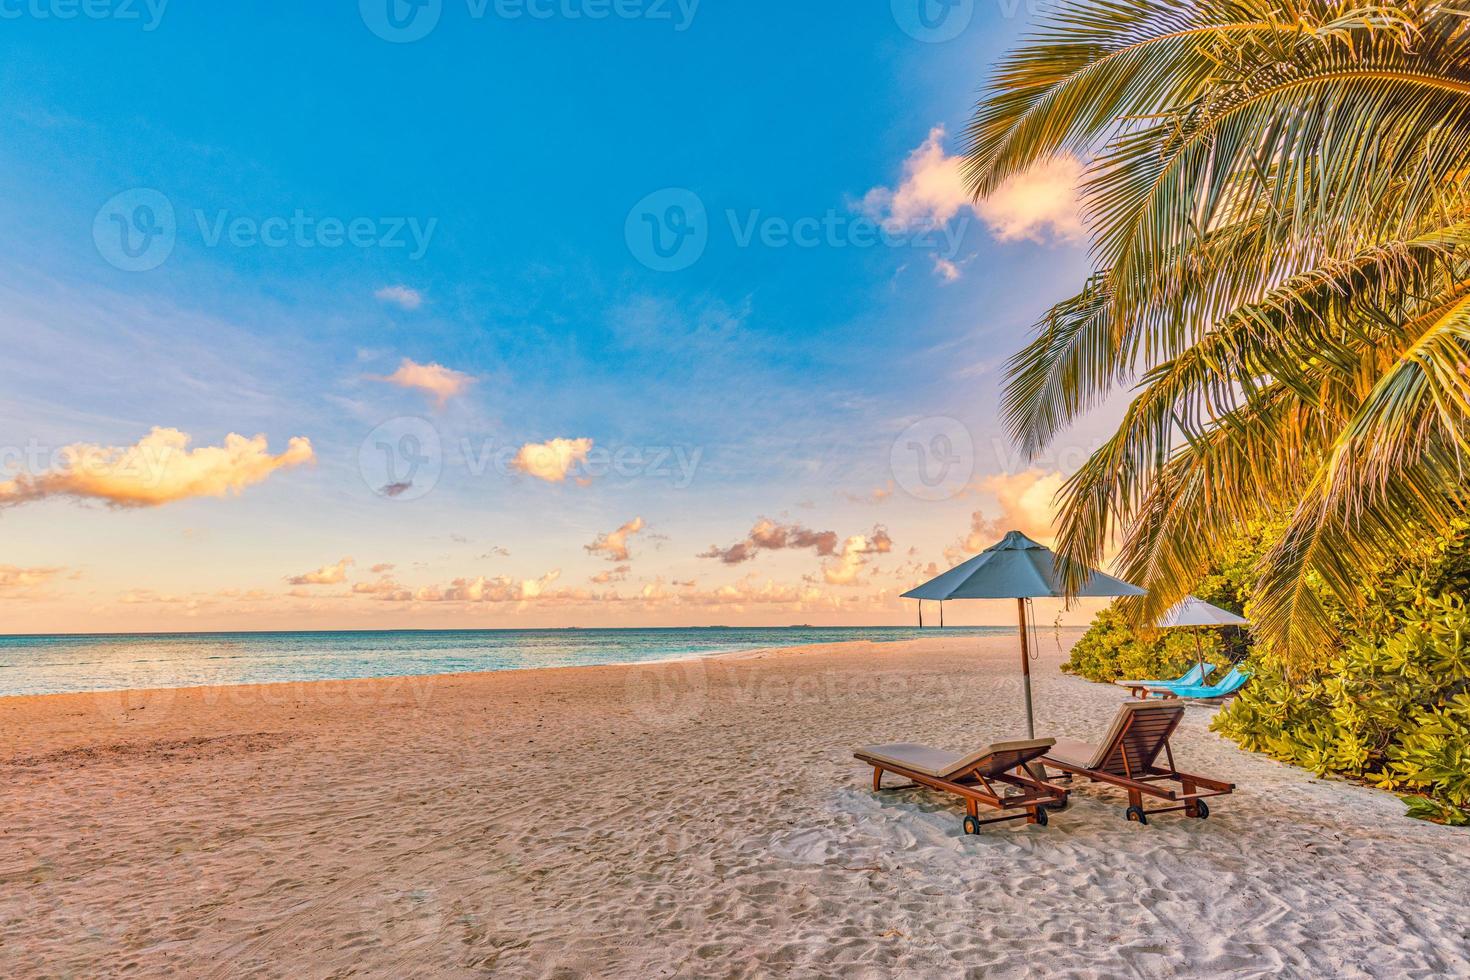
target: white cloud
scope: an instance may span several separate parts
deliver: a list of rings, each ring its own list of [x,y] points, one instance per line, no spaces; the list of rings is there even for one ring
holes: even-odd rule
[[[422,304],[424,296],[417,290],[400,284],[398,285],[386,286],[375,291],[374,296],[378,300],[396,305],[405,310],[417,310]]]
[[[1082,176],[1082,164],[1073,157],[1058,157],[1005,181],[994,193],[978,202],[974,208],[1001,241],[1028,239],[1036,241],[1055,240],[1077,242],[1084,240],[1085,234],[1077,192]]]
[[[239,495],[245,487],[264,481],[275,471],[313,461],[315,457],[311,442],[303,436],[290,439],[285,453],[270,455],[265,435],[248,438],[231,432],[223,445],[189,449],[190,436],[176,429],[155,427],[133,447],[110,447],[78,443],[60,449],[60,466],[37,474],[22,474],[0,484],[0,507],[12,506],[56,496],[102,500],[115,507],[150,507],[194,497]]]
[[[1082,163],[1069,156],[1055,158],[1004,182],[992,195],[977,202],[971,199],[963,174],[963,157],[950,155],[944,150],[945,128],[937,125],[904,162],[902,180],[896,188],[874,187],[863,197],[863,211],[894,231],[924,231],[941,227],[967,210],[983,220],[997,239],[1076,242],[1086,238],[1076,190],[1082,175]],[[935,271],[948,283],[960,276],[960,265],[949,258],[935,257]]]
[[[404,357],[395,373],[385,376],[368,376],[370,380],[385,382],[399,387],[421,391],[433,398],[438,408],[442,409],[449,399],[458,396],[478,379],[470,375],[435,363],[421,364]]]
[[[515,469],[541,480],[554,483],[564,482],[574,466],[584,461],[594,444],[591,438],[568,439],[564,438],[554,438],[544,443],[523,445],[510,463]]]

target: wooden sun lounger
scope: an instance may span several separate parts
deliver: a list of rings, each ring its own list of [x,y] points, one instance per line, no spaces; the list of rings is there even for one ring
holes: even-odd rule
[[[873,789],[880,792],[883,772],[890,772],[913,781],[908,785],[888,788],[901,789],[919,785],[960,796],[965,799],[967,812],[963,824],[966,834],[978,834],[982,824],[1024,819],[1029,824],[1047,825],[1047,805],[1065,806],[1068,790],[1034,778],[1024,767],[1045,754],[1055,741],[1049,738],[995,743],[963,756],[916,744],[901,743],[867,747],[855,753],[856,758],[873,766]],[[984,820],[978,818],[978,808],[982,803],[1008,814]],[[996,783],[1021,790],[1007,795],[999,793]]]
[[[1074,775],[1122,787],[1128,792],[1127,818],[1146,825],[1148,815],[1182,810],[1188,816],[1204,819],[1210,814],[1204,798],[1232,793],[1234,784],[1176,770],[1169,741],[1184,715],[1184,705],[1177,701],[1124,701],[1104,739],[1098,745],[1059,739],[1042,760],[1044,764]],[[1164,800],[1173,805],[1145,810],[1143,796]],[[1179,791],[1159,785],[1167,782],[1180,783]]]

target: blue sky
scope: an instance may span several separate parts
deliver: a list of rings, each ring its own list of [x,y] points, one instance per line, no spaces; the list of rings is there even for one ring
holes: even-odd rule
[[[0,480],[52,467],[21,462],[18,446],[134,447],[156,426],[181,430],[199,447],[262,433],[274,455],[293,437],[309,438],[315,462],[281,468],[224,496],[189,491],[143,508],[70,485],[0,510],[12,572],[12,622],[25,629],[214,625],[547,624],[577,622],[907,622],[910,612],[892,596],[981,522],[1013,517],[987,476],[1036,481],[1076,464],[1076,453],[1029,467],[993,447],[999,369],[1045,306],[1079,287],[1088,270],[1082,245],[1043,222],[1014,235],[984,211],[945,215],[922,190],[918,217],[902,209],[905,166],[938,126],[948,130],[938,155],[951,154],[990,62],[1027,24],[997,4],[958,5],[969,24],[952,40],[928,44],[904,32],[904,0],[891,4],[624,3],[625,17],[589,18],[599,0],[485,6],[444,0],[426,37],[390,44],[367,26],[390,0],[282,6],[101,4],[101,18],[60,19],[66,0],[33,0],[0,23],[0,161],[6,174],[0,327],[12,356],[0,365]],[[917,419],[956,418],[974,439],[971,485],[938,501],[906,493],[891,464],[893,441]],[[427,495],[387,498],[360,473],[361,446],[380,422],[421,416],[443,442],[442,474]],[[555,481],[475,461],[558,439],[590,439],[600,452],[694,460],[692,474],[623,471]],[[780,525],[893,540],[891,551],[866,546],[855,577],[829,571],[842,554],[785,546],[733,565],[698,554],[743,540],[763,516]],[[650,197],[657,216],[691,194],[707,214],[697,259],[672,272],[645,265],[629,211]],[[106,240],[111,218],[163,199],[176,228],[157,267],[134,272]],[[384,382],[406,361],[473,378],[440,406],[426,389]],[[479,578],[509,582],[507,602],[444,601],[447,582]],[[585,547],[638,516],[645,525],[627,562]],[[284,580],[351,556],[344,580],[292,588]],[[352,586],[392,581],[399,599],[352,597]],[[783,242],[791,227],[825,227],[812,247]],[[893,244],[867,242],[878,220],[895,232]],[[362,245],[333,238],[356,221]]]

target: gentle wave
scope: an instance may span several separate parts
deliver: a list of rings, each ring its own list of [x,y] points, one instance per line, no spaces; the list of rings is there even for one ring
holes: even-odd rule
[[[698,628],[191,633],[0,636],[0,695],[36,694],[147,688],[269,683],[652,662],[768,648],[861,640],[890,643],[936,632],[907,627],[704,627]],[[945,634],[985,636],[1014,633],[1010,627],[950,627]]]

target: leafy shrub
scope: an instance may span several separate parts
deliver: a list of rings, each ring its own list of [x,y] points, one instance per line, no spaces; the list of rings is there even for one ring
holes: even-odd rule
[[[1165,679],[1179,676],[1197,662],[1195,639],[1197,634],[1205,661],[1218,667],[1243,659],[1250,650],[1250,635],[1246,630],[1233,628],[1178,628],[1166,630],[1133,629],[1121,605],[1116,603],[1101,612],[1074,646],[1063,670],[1094,681],[1105,682],[1121,679]],[[1279,532],[1279,524],[1264,524],[1244,530],[1227,550],[1225,558],[1204,575],[1191,593],[1207,602],[1238,613],[1246,606],[1254,580],[1254,565],[1272,536]]]
[[[1196,663],[1196,649],[1192,630],[1182,629],[1137,632],[1129,624],[1123,612],[1115,604],[1103,610],[1072,649],[1070,658],[1061,669],[1094,681],[1105,682],[1121,679],[1164,679],[1178,677]],[[1221,641],[1218,630],[1204,630],[1199,638],[1206,662],[1221,663]]]
[[[1339,614],[1346,639],[1324,669],[1304,682],[1291,683],[1279,658],[1259,649],[1254,680],[1214,721],[1215,729],[1243,746],[1324,774],[1337,773],[1405,794],[1411,815],[1454,825],[1470,825],[1470,614],[1464,598],[1470,587],[1470,527],[1469,523],[1450,534],[1430,541],[1423,550],[1363,579],[1364,612]]]

